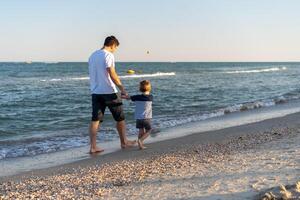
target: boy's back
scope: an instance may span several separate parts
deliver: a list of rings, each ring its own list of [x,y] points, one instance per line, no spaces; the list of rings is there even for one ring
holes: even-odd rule
[[[136,105],[135,108],[135,119],[151,119],[152,117],[152,106],[153,96],[149,94],[150,95],[143,94],[139,94],[141,95],[134,95],[130,97],[132,101],[134,101]]]

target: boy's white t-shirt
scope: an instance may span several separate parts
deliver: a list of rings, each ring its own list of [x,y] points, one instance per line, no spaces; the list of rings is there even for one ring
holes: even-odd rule
[[[118,91],[115,84],[113,82],[106,68],[115,67],[115,63],[114,56],[113,54],[105,50],[97,50],[90,56],[89,61],[89,69],[90,85],[90,89],[92,94],[110,94],[117,93]]]

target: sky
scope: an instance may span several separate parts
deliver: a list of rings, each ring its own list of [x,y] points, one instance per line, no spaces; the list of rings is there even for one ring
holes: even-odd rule
[[[0,4],[0,61],[45,61],[49,62],[64,61],[87,61],[90,54],[101,47],[106,36],[113,35],[119,39],[120,45],[115,55],[117,61],[143,61],[148,62],[155,61],[190,62],[255,61],[300,61],[300,0],[146,0],[49,0],[2,0]]]

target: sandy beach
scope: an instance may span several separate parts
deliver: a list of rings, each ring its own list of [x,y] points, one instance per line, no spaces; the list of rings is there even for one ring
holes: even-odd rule
[[[135,148],[95,157],[61,166],[53,167],[1,178],[0,193],[0,199],[31,199],[35,198],[46,199],[169,199],[267,199],[273,195],[279,199],[285,195],[291,199],[300,199],[299,187],[300,175],[300,124],[299,119],[300,113],[295,113],[287,116],[250,124],[176,138],[147,145],[148,149],[140,151]],[[285,193],[283,187],[287,185]]]

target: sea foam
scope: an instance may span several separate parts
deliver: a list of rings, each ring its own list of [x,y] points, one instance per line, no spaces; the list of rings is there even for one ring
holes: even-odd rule
[[[233,74],[248,73],[256,73],[269,72],[282,71],[288,69],[285,67],[273,67],[271,68],[258,69],[250,70],[240,70],[230,71],[224,72],[228,74]]]
[[[171,76],[175,76],[177,74],[174,72],[155,72],[157,73],[141,74],[123,75],[118,76],[122,79],[140,78],[153,77]],[[43,82],[47,81],[52,82],[64,81],[81,80],[89,80],[89,77],[85,76],[83,77],[74,77],[58,78],[46,79],[40,80]]]

